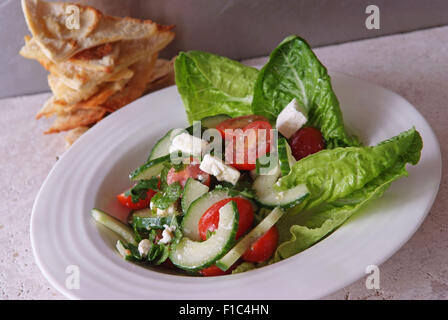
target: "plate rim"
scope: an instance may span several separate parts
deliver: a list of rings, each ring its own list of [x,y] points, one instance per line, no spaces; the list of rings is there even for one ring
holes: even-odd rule
[[[59,160],[51,169],[41,186],[33,204],[30,225],[30,237],[32,250],[35,261],[43,275],[50,283],[53,286],[64,295],[71,299],[81,299],[82,297],[76,294],[77,290],[68,290],[62,286],[59,282],[46,268],[37,249],[37,245],[35,237],[36,233],[35,226],[36,228],[37,207],[42,193],[50,180],[53,173],[63,163],[66,156],[70,152],[74,152],[74,146],[81,145],[83,140],[87,140],[90,135],[94,135],[98,131],[100,126],[95,126],[98,127],[90,130],[84,135],[66,152],[61,156]],[[402,239],[400,243],[396,243],[391,250],[378,261],[378,265],[382,264],[398,251],[416,232],[426,218],[432,207],[439,192],[442,175],[442,166],[438,166],[438,176],[437,187],[419,220],[414,226],[412,232],[408,232],[406,239]],[[439,142],[435,133],[431,126],[418,109],[414,106],[406,99],[400,95],[390,90],[379,85],[342,72],[329,71],[331,76],[336,75],[350,78],[358,80],[382,90],[384,90],[405,101],[416,113],[420,117],[427,127],[437,150],[439,163],[442,164],[442,156]],[[336,288],[325,291],[320,297],[326,296],[348,285],[361,278],[364,274],[361,272],[351,276],[342,284]],[[137,104],[152,95],[169,90],[173,90],[174,85],[151,94],[142,97],[130,104]],[[254,274],[271,267],[269,266],[250,272],[250,274]],[[116,118],[124,110],[120,110],[109,116]],[[282,264],[292,259],[285,259],[275,264]],[[112,121],[106,118],[102,122],[104,123]],[[320,242],[313,246],[313,247],[318,245],[323,242]]]

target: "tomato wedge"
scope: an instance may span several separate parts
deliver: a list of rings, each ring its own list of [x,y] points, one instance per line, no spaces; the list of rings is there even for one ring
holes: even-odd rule
[[[254,215],[254,211],[252,205],[250,201],[243,198],[237,198],[235,197],[222,200],[214,204],[208,209],[205,212],[200,219],[198,224],[199,234],[202,240],[207,240],[207,232],[212,232],[218,227],[219,221],[219,209],[229,202],[234,201],[236,202],[239,214],[239,223],[236,238],[237,239],[246,233],[253,223]]]
[[[132,202],[132,198],[130,194],[126,196],[126,192],[120,193],[122,194],[117,195],[117,198],[121,204],[132,210],[137,210],[141,209],[146,208],[149,206],[151,199],[156,193],[156,191],[150,189],[147,191],[147,195],[145,199],[142,199],[137,202],[136,203]]]
[[[279,236],[278,229],[274,226],[267,231],[267,232],[251,245],[243,255],[242,259],[248,262],[254,262],[258,263],[263,262],[269,259],[273,254],[277,247]]]
[[[293,155],[296,160],[299,160],[311,154],[315,153],[324,149],[325,145],[321,132],[317,129],[310,127],[307,127],[297,130],[290,139],[291,150]]]
[[[221,270],[220,268],[215,265],[210,266],[210,267],[200,270],[199,273],[204,276],[218,276],[230,274],[235,267],[232,266],[229,270],[225,271]]]
[[[272,143],[272,127],[267,119],[261,116],[255,115],[249,115],[226,120],[219,124],[217,128],[221,133],[225,140],[226,147],[225,150],[225,156],[226,162],[238,170],[253,170],[256,166],[256,159],[262,156],[270,151]]]
[[[216,126],[216,129],[219,130],[223,138],[225,138],[225,130],[228,129],[241,129],[248,125],[249,124],[256,121],[264,121],[268,122],[268,121],[265,117],[257,115],[248,115],[246,116],[242,116],[225,120]]]
[[[193,163],[186,166],[183,170],[177,171],[173,168],[170,169],[167,175],[167,184],[171,184],[175,182],[179,182],[183,188],[184,187],[188,178],[192,178],[199,181],[205,185],[210,186],[210,175],[200,169],[200,165],[197,163]]]

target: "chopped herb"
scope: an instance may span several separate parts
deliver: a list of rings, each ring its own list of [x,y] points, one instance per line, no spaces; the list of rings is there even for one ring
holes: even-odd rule
[[[162,191],[154,195],[154,196],[151,201],[153,206],[162,210],[166,209],[173,203],[181,196],[182,190],[181,185],[177,182],[174,183],[166,186],[166,188]]]
[[[213,231],[207,230],[206,235],[206,240],[207,240],[213,235],[217,232],[215,231]]]
[[[152,179],[146,180],[141,180],[132,188],[125,192],[125,196],[131,196],[131,200],[133,203],[137,203],[141,200],[145,200],[147,197],[147,193],[149,189],[155,190],[159,190],[158,189],[159,178],[155,177],[150,178]]]
[[[237,196],[239,195],[250,199],[255,198],[255,193],[253,189],[252,188],[252,184],[250,181],[244,180],[239,180],[236,185],[226,182],[225,181],[220,183],[220,185],[217,185],[216,188],[227,189],[231,197]]]

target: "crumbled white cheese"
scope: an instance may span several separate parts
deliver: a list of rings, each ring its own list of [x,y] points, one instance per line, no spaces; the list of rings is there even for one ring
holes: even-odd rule
[[[277,118],[276,127],[280,133],[288,139],[307,122],[307,112],[305,108],[299,104],[297,100],[294,98],[280,113]]]
[[[166,244],[170,243],[172,240],[174,236],[174,232],[176,229],[176,227],[174,226],[163,225],[164,229],[162,233],[162,239],[159,240],[159,243]]]
[[[168,208],[164,209],[157,208],[157,215],[160,216],[166,216],[175,214],[175,213],[177,210],[176,203],[172,203]]]
[[[127,256],[131,255],[131,254],[130,250],[125,248],[119,239],[116,244],[117,251],[119,252],[121,256],[125,258]]]
[[[177,151],[181,151],[181,152],[195,156],[200,156],[206,150],[208,143],[204,140],[184,132],[174,137],[172,141],[169,149],[170,153]]]
[[[156,208],[153,202],[151,200],[150,204],[150,208],[153,212],[155,210],[157,215],[160,216],[166,216],[175,214],[177,211],[177,207],[176,202],[172,203],[168,208],[164,209]]]
[[[200,165],[200,169],[205,172],[214,175],[218,181],[226,181],[231,183],[236,184],[240,177],[240,172],[232,167],[227,165],[220,159],[209,154],[206,154],[203,159]]]
[[[279,191],[275,197],[276,200],[282,200],[284,197],[284,193],[285,192],[281,191],[280,192]]]
[[[140,254],[142,257],[146,257],[150,249],[152,244],[151,243],[148,239],[144,239],[140,241],[138,245],[138,250]]]

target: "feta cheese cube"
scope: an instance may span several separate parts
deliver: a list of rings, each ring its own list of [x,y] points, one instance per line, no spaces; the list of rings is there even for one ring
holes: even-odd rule
[[[199,156],[206,150],[208,143],[200,138],[196,137],[184,132],[178,135],[173,138],[169,149],[170,153],[177,151],[181,151],[181,152],[195,156]]]
[[[294,98],[280,113],[277,118],[276,125],[279,132],[288,139],[307,122],[307,112],[305,108],[299,104],[297,100]]]
[[[174,236],[174,232],[176,229],[176,227],[174,226],[169,227],[168,225],[163,225],[164,229],[162,233],[162,239],[159,240],[159,243],[166,244],[170,243],[172,240]]]
[[[167,216],[175,214],[177,212],[177,208],[176,203],[171,204],[168,208],[164,209],[157,208],[155,207],[153,202],[151,200],[150,205],[150,209],[154,211],[155,209],[156,211],[157,216]]]
[[[140,241],[138,245],[138,250],[140,254],[142,257],[146,257],[150,249],[152,244],[151,243],[148,239],[144,239]]]
[[[215,176],[218,181],[226,181],[231,183],[236,184],[240,177],[240,172],[232,167],[227,165],[220,159],[209,154],[206,154],[203,159],[200,165],[200,169],[205,172]]]

